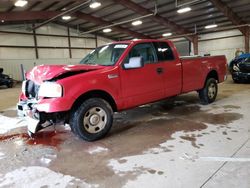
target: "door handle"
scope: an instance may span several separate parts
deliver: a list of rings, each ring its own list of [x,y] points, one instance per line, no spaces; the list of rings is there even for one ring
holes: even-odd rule
[[[156,71],[158,74],[162,74],[164,71],[164,69],[162,68],[157,68]]]

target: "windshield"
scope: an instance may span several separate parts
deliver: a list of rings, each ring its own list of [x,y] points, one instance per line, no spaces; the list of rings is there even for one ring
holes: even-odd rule
[[[107,66],[114,65],[118,60],[122,54],[128,46],[128,44],[110,44],[108,45],[102,46],[97,48],[91,52],[84,58],[80,61],[80,64],[87,64],[100,65]]]
[[[250,57],[246,58],[243,59],[245,60],[241,61],[247,64],[249,64],[250,62]]]
[[[231,64],[232,62],[232,64],[243,63],[249,63],[250,62],[250,58],[240,58],[232,60]]]

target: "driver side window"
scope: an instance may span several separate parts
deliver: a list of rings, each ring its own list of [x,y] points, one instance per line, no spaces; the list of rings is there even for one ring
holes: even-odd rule
[[[138,44],[132,48],[130,52],[129,51],[129,55],[125,58],[125,62],[123,63],[128,63],[130,58],[135,57],[141,57],[145,65],[146,64],[151,63],[155,63],[156,61],[156,55],[153,47],[151,43],[141,43],[143,44]]]

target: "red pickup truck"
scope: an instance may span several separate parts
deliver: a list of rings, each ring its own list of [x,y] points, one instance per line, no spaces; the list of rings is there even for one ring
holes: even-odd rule
[[[26,78],[22,86],[22,92],[17,106],[19,116],[25,116],[28,120],[28,130],[30,134],[34,134],[38,131],[48,126],[60,123],[70,124],[72,131],[81,138],[88,141],[93,141],[104,137],[109,131],[112,125],[113,117],[113,112],[120,111],[185,93],[192,91],[197,91],[202,104],[208,104],[214,101],[217,95],[217,84],[226,80],[226,56],[197,57],[192,57],[180,58],[176,49],[171,41],[153,40],[146,40],[114,42],[97,48],[86,56],[78,65],[43,65],[34,67],[31,71],[27,73]]]

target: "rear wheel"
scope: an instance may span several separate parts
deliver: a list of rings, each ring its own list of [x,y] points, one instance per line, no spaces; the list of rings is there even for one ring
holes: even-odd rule
[[[89,141],[94,141],[102,138],[108,133],[111,128],[113,120],[113,111],[111,107],[105,100],[98,98],[91,98],[93,99],[89,99],[82,103],[80,107],[76,110],[73,113],[70,120],[71,127],[73,132],[79,136],[82,139]]]
[[[215,100],[217,96],[218,88],[217,82],[214,78],[211,78],[207,79],[207,80],[204,88],[199,91],[199,97],[201,101],[202,104],[209,104],[215,101]]]

